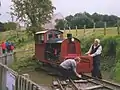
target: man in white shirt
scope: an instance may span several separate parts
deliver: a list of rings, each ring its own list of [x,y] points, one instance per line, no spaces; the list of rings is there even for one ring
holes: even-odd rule
[[[93,44],[91,46],[89,50],[86,54],[93,57],[93,65],[92,76],[96,78],[102,79],[101,73],[100,70],[100,61],[101,57],[102,47],[100,44],[100,40],[99,39],[95,39]]]
[[[76,59],[68,59],[62,62],[59,66],[59,70],[62,75],[64,78],[65,79],[71,78],[73,74],[74,76],[74,74],[79,78],[81,78],[81,75],[78,74],[76,70],[76,67],[78,63],[79,63],[81,59],[78,57],[74,58]]]

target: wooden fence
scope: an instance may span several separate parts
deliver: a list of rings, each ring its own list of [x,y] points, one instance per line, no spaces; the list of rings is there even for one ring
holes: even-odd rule
[[[29,79],[29,75],[25,74],[24,75],[20,75],[16,72],[7,66],[7,65],[11,64],[9,60],[13,60],[13,54],[7,54],[0,57],[0,90],[43,90],[43,88],[44,87],[40,86]]]
[[[90,34],[91,35],[95,34],[100,35],[120,35],[120,27],[118,24],[117,27],[107,27],[107,23],[105,21],[104,25],[104,28],[96,28],[96,24],[94,22],[93,27],[94,28],[86,29],[86,25],[85,24],[83,29],[78,29],[76,25],[75,28],[76,29],[71,29],[71,27],[68,27],[70,28],[66,30],[64,27],[64,30],[61,31],[64,31],[66,35],[66,31],[68,33],[73,33],[75,37],[76,36],[79,36],[80,34],[80,37],[82,33],[82,37],[85,36],[86,36]],[[88,34],[88,32],[89,32],[89,33]]]

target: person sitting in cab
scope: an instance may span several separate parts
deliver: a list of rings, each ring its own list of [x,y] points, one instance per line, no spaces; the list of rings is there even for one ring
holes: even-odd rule
[[[81,78],[81,75],[77,73],[76,68],[77,64],[81,61],[80,57],[77,57],[73,59],[68,59],[62,62],[59,66],[59,70],[63,77],[63,79],[66,79],[64,80],[71,78],[72,78],[73,75],[78,78]]]

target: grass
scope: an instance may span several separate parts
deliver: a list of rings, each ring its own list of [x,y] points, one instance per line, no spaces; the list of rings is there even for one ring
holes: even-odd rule
[[[0,41],[4,41],[8,39],[8,40],[13,41],[14,41],[15,45],[16,43],[16,47],[15,51],[17,52],[16,54],[17,60],[13,65],[14,70],[22,71],[24,68],[29,67],[29,69],[34,69],[34,66],[37,64],[32,61],[31,60],[33,59],[31,59],[34,54],[34,51],[26,52],[20,52],[18,51],[30,50],[35,48],[34,41],[33,37],[28,37],[26,33],[26,31],[21,31],[17,32],[12,30],[11,31],[1,32],[0,35]],[[78,29],[77,32],[77,36],[76,34],[76,30],[74,29],[75,30],[70,30],[71,31],[67,30],[65,30],[64,35],[65,38],[67,36],[67,32],[68,33],[72,33],[74,37],[78,38],[79,39],[85,37],[89,38],[92,34],[93,35],[97,36],[104,35],[104,29],[102,28],[96,28],[95,32],[93,32],[93,29],[86,29],[84,34],[84,29]],[[115,27],[111,28],[107,28],[106,31],[106,36],[115,36],[119,35],[117,33],[117,28]],[[23,37],[24,41],[19,42],[19,39],[20,41]],[[118,75],[116,77],[117,80],[120,80],[118,76],[117,78]],[[118,73],[120,72],[116,73],[117,74],[120,74]],[[33,64],[33,68],[32,66]]]
[[[14,52],[16,52],[15,57],[15,61],[11,67],[16,71],[22,72],[20,71],[25,69],[24,68],[30,67],[29,69],[33,68],[34,70],[34,68],[29,65],[34,64],[34,63],[35,62],[31,61],[34,54],[34,49],[33,51],[35,44],[34,46],[34,41],[33,37],[29,36],[31,37],[28,37],[26,31],[19,31],[17,32],[13,30],[9,31],[3,32],[0,33],[0,40],[1,42],[4,41],[8,40],[12,42],[14,42],[16,48],[15,48]],[[24,51],[26,50],[33,50],[31,51]]]
[[[18,59],[24,57],[25,57],[25,56],[30,54],[30,56],[33,55],[34,51],[33,53],[31,52],[33,54],[27,53],[26,55],[26,52],[22,52],[22,53],[18,51],[30,50],[35,48],[34,41],[33,37],[28,37],[26,33],[26,31],[22,31],[16,30],[18,31],[12,30],[11,31],[1,32],[0,35],[0,42],[4,41],[9,40],[15,43],[16,47],[16,49],[14,51],[19,53],[16,53]],[[77,32],[77,36],[76,34],[76,30],[74,29],[75,30],[70,30],[71,31],[67,30],[65,30],[64,35],[65,38],[67,36],[67,32],[68,33],[72,33],[74,37],[78,38],[79,39],[84,37],[88,37],[92,35],[97,35],[95,36],[104,35],[104,28],[96,28],[95,32],[93,32],[93,29],[86,29],[84,34],[84,29],[78,29]],[[113,28],[107,28],[106,31],[106,36],[116,36],[117,34],[117,28],[115,27],[111,27]],[[20,39],[24,39],[24,41],[19,42],[19,40],[22,40]]]
[[[84,37],[88,37],[92,35],[98,36],[103,35],[104,35],[104,28],[96,28],[94,33],[93,30],[94,29],[86,29],[84,34],[84,29],[79,29],[78,28],[77,33],[76,35],[76,31],[77,30],[73,29],[69,31],[70,30],[65,30],[64,33],[65,38],[67,35],[67,33],[72,33],[74,37],[80,38]],[[117,32],[117,28],[115,27],[111,27],[113,28],[106,28],[106,36],[114,36],[118,35]]]

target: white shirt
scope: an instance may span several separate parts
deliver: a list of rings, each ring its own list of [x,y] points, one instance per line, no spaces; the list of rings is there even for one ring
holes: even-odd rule
[[[99,44],[96,46],[93,47],[95,48],[99,45],[100,45],[96,51],[95,53],[91,54],[91,56],[95,56],[101,54],[102,50],[102,46]],[[92,44],[88,52],[86,53],[89,54],[92,50],[92,46],[93,46]]]

